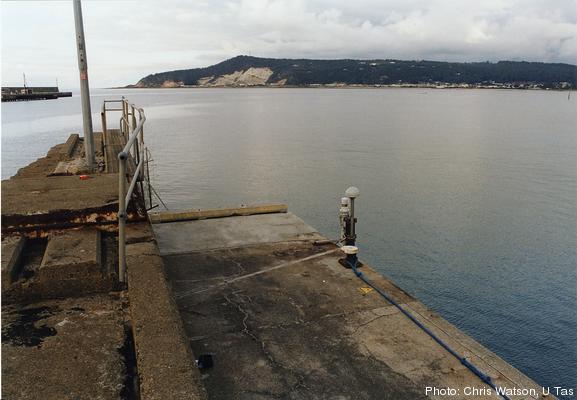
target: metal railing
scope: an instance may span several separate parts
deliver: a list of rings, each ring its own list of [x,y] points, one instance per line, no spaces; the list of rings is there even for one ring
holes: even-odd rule
[[[119,127],[120,133],[126,141],[126,143],[122,151],[118,153],[119,198],[118,221],[118,255],[119,259],[118,276],[120,282],[126,282],[126,225],[128,213],[127,209],[131,198],[137,183],[140,183],[140,191],[144,197],[144,192],[142,183],[144,176],[144,168],[147,151],[144,143],[143,128],[146,118],[142,108],[138,108],[123,97],[121,100],[107,100],[103,102],[101,115],[103,135],[106,145],[107,129],[107,111],[121,111],[121,116],[119,122]],[[127,168],[128,160],[133,160],[136,166],[129,183],[128,190],[126,189],[127,181],[130,177]],[[108,108],[106,104],[112,104],[114,103],[120,103],[119,107]]]

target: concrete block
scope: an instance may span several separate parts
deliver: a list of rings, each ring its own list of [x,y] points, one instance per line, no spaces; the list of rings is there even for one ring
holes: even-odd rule
[[[101,244],[100,231],[96,229],[81,229],[79,230],[71,230],[54,236],[49,239],[47,247],[39,269],[37,275],[38,279],[43,280],[56,280],[79,279],[87,277],[96,274],[101,274]]]
[[[11,237],[7,238],[2,241],[1,270],[2,290],[9,288],[11,284],[16,277],[18,265],[21,259],[24,246],[26,241],[25,237],[19,236],[15,237]]]

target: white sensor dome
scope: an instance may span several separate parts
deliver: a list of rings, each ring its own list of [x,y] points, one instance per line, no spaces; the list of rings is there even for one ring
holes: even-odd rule
[[[345,192],[346,196],[350,198],[354,198],[358,197],[360,193],[358,188],[352,186],[345,190]]]

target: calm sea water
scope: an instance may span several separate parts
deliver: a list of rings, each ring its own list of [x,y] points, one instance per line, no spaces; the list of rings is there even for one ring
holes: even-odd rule
[[[125,95],[146,109],[146,138],[154,157],[154,185],[171,209],[227,206],[257,202],[286,202],[292,211],[330,237],[337,236],[339,199],[350,184],[360,187],[361,195],[357,201],[359,244],[364,260],[544,386],[577,387],[577,95],[568,100],[567,93],[538,91],[384,89],[240,89],[144,90],[125,91],[93,90],[93,109],[98,112],[102,99]],[[2,104],[2,178],[6,178],[81,127],[79,97],[60,100]],[[95,128],[101,125],[95,112]]]

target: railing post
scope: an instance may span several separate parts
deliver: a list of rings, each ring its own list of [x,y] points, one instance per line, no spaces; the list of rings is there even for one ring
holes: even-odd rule
[[[139,138],[141,146],[142,151],[144,152],[145,150],[144,141],[143,132],[144,128],[144,124],[143,124],[140,131],[139,136],[140,136]],[[143,170],[144,165],[142,165],[141,169],[143,169],[139,172],[141,172],[141,176],[144,176],[143,173],[144,168]]]
[[[143,127],[144,120],[146,120],[142,111],[131,104],[123,97],[121,103],[122,118],[120,120],[120,131],[125,137],[126,143],[122,151],[118,154],[119,170],[119,179],[118,190],[119,194],[118,207],[118,280],[123,283],[127,281],[126,270],[126,227],[128,216],[128,208],[132,194],[136,186],[140,186],[141,193],[144,198],[143,178],[144,176],[144,160],[148,158],[144,144]],[[136,169],[129,182],[129,186],[127,190],[127,165],[128,159],[132,156],[136,162]],[[106,108],[104,105],[103,110],[103,131],[106,126]],[[139,119],[137,124],[136,112],[139,112]],[[140,124],[140,129],[137,133],[136,129]],[[127,118],[130,114],[131,118]]]
[[[118,276],[120,282],[126,282],[125,272],[126,274],[126,253],[125,230],[127,215],[127,206],[125,201],[126,191],[126,162],[127,154],[123,152],[118,154],[119,166],[119,200],[118,223],[118,251],[119,263]]]
[[[127,103],[123,96],[122,98],[122,123],[121,134],[122,132],[123,136],[126,136],[126,132],[128,131],[126,124],[127,124]]]
[[[149,160],[149,154],[146,148],[145,149],[145,153],[146,173],[146,180],[148,184],[149,207],[152,207],[152,192],[150,184],[150,179]]]
[[[107,129],[106,110],[104,105],[101,114],[101,121],[103,138],[104,144],[106,141]]]
[[[139,137],[136,142],[138,143],[140,140],[139,153],[139,160],[144,159],[145,145],[144,147],[143,135],[144,125],[142,125],[139,133]],[[140,182],[140,190],[143,197],[143,199],[145,195],[144,190],[144,163],[143,161],[140,165],[139,176]]]
[[[135,130],[137,125],[134,105],[131,105],[131,122],[132,126],[130,130],[131,134]],[[137,166],[140,161],[140,145],[139,140],[135,140],[135,149],[134,156]]]
[[[132,124],[132,130],[134,130],[135,129],[137,124],[136,120],[135,109],[134,105],[131,106],[132,116],[131,120]]]

